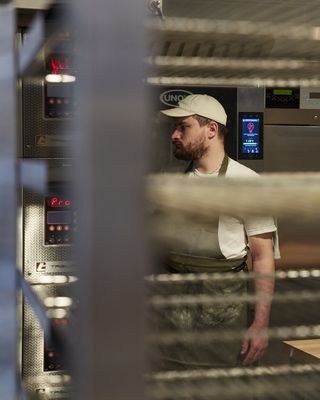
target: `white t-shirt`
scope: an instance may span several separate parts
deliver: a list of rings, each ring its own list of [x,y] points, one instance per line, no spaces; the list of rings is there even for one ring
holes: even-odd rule
[[[218,241],[221,252],[226,259],[241,259],[246,256],[248,248],[248,242],[247,237],[265,233],[274,232],[273,236],[274,258],[280,258],[280,255],[278,243],[277,226],[273,217],[258,217],[256,216],[247,218],[243,220],[227,215],[222,215],[219,217],[218,230]],[[229,159],[228,165],[225,177],[255,177],[260,176],[255,172],[230,158]],[[204,174],[197,171],[191,171],[189,174],[208,178],[212,177],[216,177],[218,173],[210,174]]]

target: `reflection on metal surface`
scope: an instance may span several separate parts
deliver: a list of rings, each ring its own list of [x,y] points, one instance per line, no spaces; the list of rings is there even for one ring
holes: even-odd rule
[[[73,302],[72,298],[66,297],[48,297],[44,299],[44,303],[46,307],[69,307],[71,306]]]
[[[152,307],[156,309],[174,307],[182,307],[186,305],[195,308],[199,305],[206,305],[217,306],[220,304],[229,304],[236,303],[239,301],[246,303],[253,303],[257,301],[266,302],[273,300],[279,303],[282,302],[289,302],[293,304],[296,302],[318,302],[320,299],[320,293],[316,293],[312,291],[299,290],[299,296],[297,296],[296,292],[276,293],[272,296],[246,295],[239,295],[235,296],[229,295],[228,298],[199,294],[201,295],[187,295],[183,294],[175,295],[171,295],[165,294],[151,297],[149,304]]]
[[[315,69],[319,66],[317,63],[310,61],[283,59],[260,59],[248,58],[244,59],[236,58],[226,58],[216,57],[212,58],[206,57],[182,57],[158,56],[154,58],[150,57],[146,60],[149,65],[160,67],[182,68],[182,67],[195,69],[208,68],[249,69],[268,69],[281,70],[285,68],[294,70],[303,68],[306,69]]]
[[[154,19],[146,21],[146,27],[154,31],[165,32],[196,34],[233,35],[263,36],[267,36],[275,38],[283,38],[291,40],[318,40],[319,28],[311,26],[307,24],[293,25],[289,22],[285,23],[259,22],[259,24],[248,23],[248,20],[238,20],[236,21],[224,20],[196,18],[167,18],[163,21],[155,20]]]
[[[310,87],[318,87],[320,83],[320,78],[302,79],[296,77],[293,79],[280,78],[273,76],[261,79],[257,73],[253,78],[241,76],[239,77],[230,77],[226,76],[220,77],[204,77],[201,75],[192,77],[188,76],[174,76],[170,77],[162,76],[156,76],[147,78],[147,83],[155,85],[172,85],[182,86],[186,85],[197,86],[244,86],[267,87],[295,87],[299,86]]]
[[[48,375],[46,379],[47,379],[47,381],[53,384],[70,383],[71,381],[71,377],[70,375],[62,374],[60,375]]]
[[[72,283],[78,281],[78,277],[65,275],[46,275],[44,276],[39,276],[38,281],[39,284],[59,284]]]
[[[171,371],[160,373],[153,374],[150,378],[161,381],[168,381],[189,379],[198,378],[220,378],[228,376],[231,378],[234,377],[248,376],[277,375],[287,374],[292,372],[297,374],[302,373],[314,371],[320,372],[320,366],[312,364],[303,365],[291,366],[287,365],[272,367],[258,367],[253,369],[249,368],[245,369],[245,368],[216,369],[181,371]]]
[[[49,74],[45,76],[45,78],[46,82],[53,83],[67,83],[74,82],[76,81],[76,77],[72,75],[62,74]]]
[[[161,56],[157,56],[153,58],[149,57],[146,61],[153,69],[148,78],[148,82],[154,84],[213,84],[222,86],[226,84],[235,86],[240,85],[250,85],[254,82],[254,86],[289,86],[293,87],[298,86],[316,86],[316,83],[320,81],[319,68],[319,64],[314,61],[309,61],[289,59],[276,59],[241,57],[237,58],[231,57],[209,57],[205,56],[201,57],[197,56],[193,57]]]
[[[69,313],[66,309],[60,308],[55,308],[47,310],[46,314],[48,318],[58,318],[56,319],[62,318],[66,318],[69,314]]]
[[[257,277],[274,278],[278,280],[285,279],[296,279],[300,278],[304,279],[309,278],[320,278],[320,269],[316,268],[310,268],[312,269],[290,270],[280,270],[271,275],[254,273],[250,273],[239,275],[232,273],[201,273],[169,274],[162,274],[147,276],[144,280],[150,284],[176,284],[190,282],[197,282],[214,280],[215,281],[249,280]]]
[[[179,399],[210,399],[213,393],[216,398],[223,399],[244,399],[251,395],[257,395],[263,399],[274,400],[279,399],[279,395],[283,399],[289,399],[306,398],[310,400],[316,400],[318,395],[318,390],[317,379],[319,379],[320,371],[319,366],[312,364],[305,365],[246,368],[221,369],[211,370],[192,370],[185,372],[177,371],[155,374],[148,377],[148,398],[155,399],[165,399],[170,398]]]
[[[158,334],[149,335],[146,340],[148,344],[158,343],[167,345],[171,345],[176,343],[191,344],[195,342],[206,345],[215,341],[221,342],[228,341],[232,341],[236,339],[241,335],[244,336],[247,332],[247,330],[228,330],[226,329],[222,332],[218,332],[214,330],[204,331],[199,335],[199,332],[187,331],[182,334],[174,332],[162,332]],[[289,337],[299,339],[314,337],[319,337],[320,333],[320,325],[294,325],[292,326],[286,326],[272,327],[267,330],[267,332],[269,339],[285,339]]]

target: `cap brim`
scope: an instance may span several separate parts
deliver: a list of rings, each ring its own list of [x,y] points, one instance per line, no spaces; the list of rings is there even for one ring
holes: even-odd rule
[[[194,112],[187,111],[182,109],[178,107],[174,107],[176,108],[173,108],[165,110],[161,110],[161,113],[169,117],[185,117],[189,116],[194,115]]]

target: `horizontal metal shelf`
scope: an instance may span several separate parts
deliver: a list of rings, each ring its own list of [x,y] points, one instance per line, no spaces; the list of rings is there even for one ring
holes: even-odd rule
[[[268,36],[274,38],[286,38],[292,40],[320,40],[320,27],[307,24],[294,25],[290,23],[261,22],[254,24],[247,20],[234,20],[228,19],[224,20],[195,18],[179,18],[173,17],[163,20],[151,18],[146,21],[146,27],[154,31],[175,34],[180,34],[217,35],[217,34],[230,35]]]
[[[286,59],[282,60],[266,59],[219,58],[189,57],[160,57],[150,58],[146,61],[150,68],[148,79],[148,83],[159,84],[194,84],[198,85],[207,84],[239,85],[270,86],[320,86],[320,71],[318,62]]]
[[[261,22],[253,24],[248,21],[244,21],[191,18],[170,18],[163,20],[153,18],[146,21],[146,28],[150,31],[150,35],[147,63],[149,67],[147,82],[155,84],[186,85],[269,86],[296,86],[315,87],[320,86],[320,27],[306,24],[296,25],[289,23]]]
[[[239,76],[231,77],[225,76],[217,77],[213,76],[209,77],[197,76],[170,76],[170,77],[158,75],[159,76],[151,76],[147,77],[146,82],[149,84],[163,86],[219,86],[242,87],[309,87],[320,88],[320,79],[301,79],[297,78],[293,79],[282,79],[272,76],[268,78],[262,78],[258,76]]]
[[[291,23],[292,25],[303,24],[307,24],[317,26],[319,23],[320,12],[318,0],[306,0],[302,1],[298,0],[226,0],[162,0],[162,9],[165,18],[174,17],[201,18],[236,21],[249,21],[251,25],[258,25],[262,22],[272,22],[282,24]]]

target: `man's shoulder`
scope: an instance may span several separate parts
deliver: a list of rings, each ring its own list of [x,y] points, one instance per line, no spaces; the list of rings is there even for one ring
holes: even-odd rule
[[[231,177],[258,177],[259,175],[258,173],[253,170],[234,160],[229,157],[228,167],[227,169],[226,176]]]

